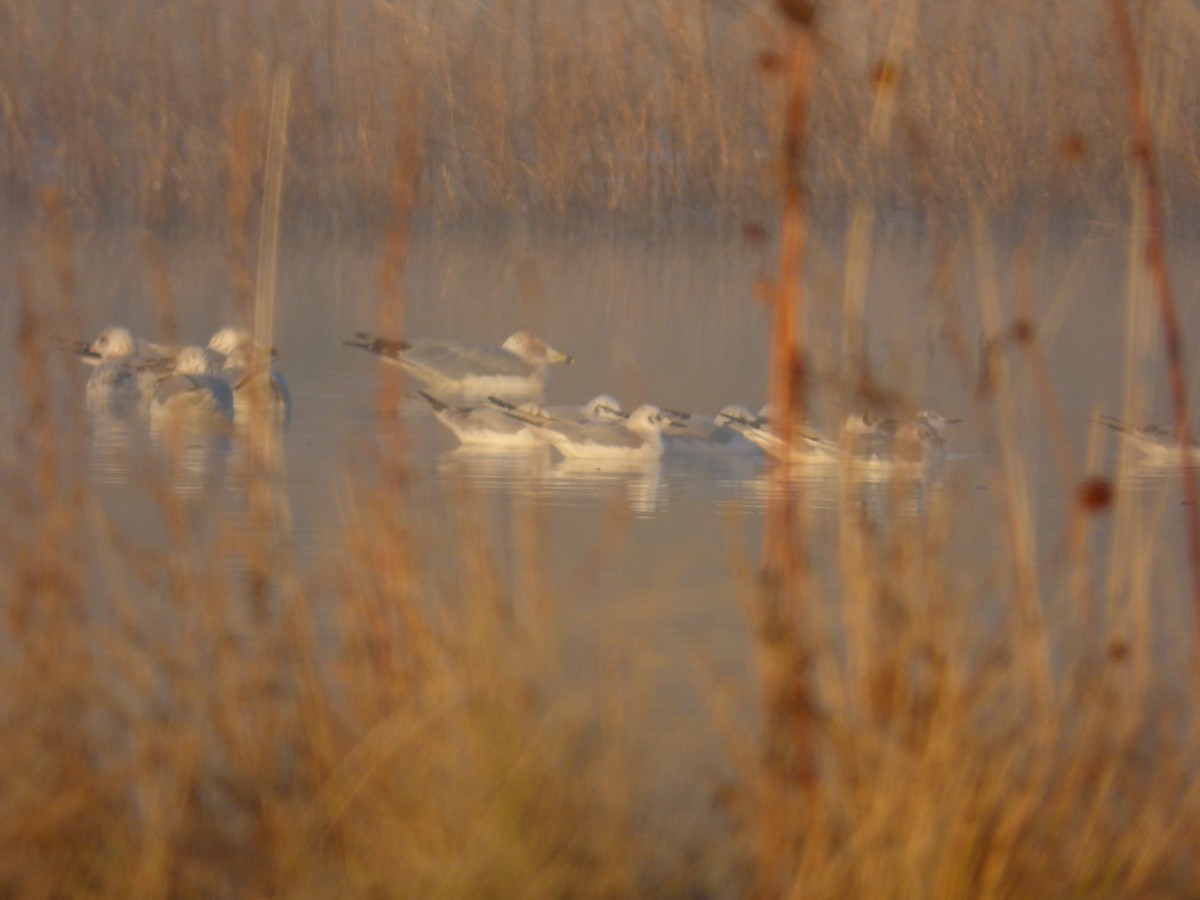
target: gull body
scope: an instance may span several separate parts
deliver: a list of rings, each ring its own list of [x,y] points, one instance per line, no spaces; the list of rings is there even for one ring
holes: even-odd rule
[[[173,360],[167,355],[143,352],[148,345],[135,339],[127,329],[116,326],[104,328],[92,343],[75,348],[82,361],[94,366],[86,387],[86,400],[89,408],[117,412],[130,412],[143,408],[153,395],[159,381],[172,372]]]
[[[569,459],[581,459],[614,461],[644,461],[657,460],[663,453],[662,431],[672,426],[672,420],[656,406],[645,404],[632,411],[627,420],[612,421],[572,422],[523,413],[519,409],[510,413],[536,426],[539,432],[560,454]]]
[[[1100,421],[1117,432],[1129,443],[1142,453],[1144,462],[1154,465],[1179,466],[1183,458],[1182,450],[1178,437],[1178,432],[1174,429],[1156,425],[1134,426],[1109,416],[1101,416]],[[1187,447],[1187,460],[1189,465],[1200,465],[1200,446],[1190,440]]]
[[[758,415],[751,415],[745,407],[731,406],[724,409],[718,414],[718,418],[769,455],[777,459],[798,462],[831,462],[843,457],[844,453],[836,442],[811,429],[798,429],[790,446],[772,429],[768,416],[768,407],[764,406]]]
[[[510,336],[500,347],[472,346],[452,340],[421,339],[411,342],[374,337],[361,333],[346,344],[377,354],[382,361],[399,366],[420,380],[436,393],[477,396],[527,397],[541,394],[546,384],[548,365],[555,363],[571,364],[572,358],[554,349],[540,338],[527,331],[521,331]]]
[[[430,405],[436,418],[455,435],[464,446],[485,447],[500,449],[526,449],[543,446],[545,442],[538,428],[529,422],[512,414],[509,410],[494,405],[458,406],[447,403],[424,391],[418,391],[419,395]],[[524,404],[520,407],[511,407],[532,416],[545,417],[545,410],[534,404]]]
[[[219,375],[229,386],[233,395],[235,419],[240,423],[249,421],[255,402],[263,402],[269,420],[277,424],[286,423],[290,417],[291,401],[290,390],[282,374],[270,364],[268,357],[264,355],[256,367],[252,354],[253,347],[248,339],[231,347],[226,356]],[[210,341],[209,349],[214,350]]]
[[[173,373],[159,382],[150,405],[150,413],[153,421],[170,420],[192,424],[215,424],[232,422],[234,415],[234,393],[226,381],[212,374],[208,355],[203,347],[188,346],[181,349],[176,358]]]
[[[667,453],[700,454],[729,454],[741,456],[760,455],[763,449],[736,427],[734,422],[750,422],[756,419],[744,406],[730,405],[725,407],[713,417],[688,415],[676,417],[675,426],[663,434]]]
[[[856,411],[848,414],[843,423],[842,432],[843,436],[867,436],[906,437],[932,443],[945,443],[944,432],[949,425],[960,423],[961,419],[948,417],[934,410],[924,409],[909,417],[901,418],[894,417],[880,418],[871,411]]]

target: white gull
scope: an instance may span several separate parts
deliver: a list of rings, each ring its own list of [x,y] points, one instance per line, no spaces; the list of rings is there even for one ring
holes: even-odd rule
[[[508,413],[537,427],[540,434],[566,458],[615,461],[657,460],[663,453],[662,430],[673,426],[673,421],[656,406],[645,404],[632,411],[627,420],[613,421],[571,422],[524,412],[518,408]]]
[[[430,405],[436,418],[452,432],[464,446],[521,449],[543,446],[545,442],[537,427],[510,413],[519,410],[531,416],[545,417],[545,409],[530,403],[518,407],[505,404],[509,408],[500,408],[494,405],[458,406],[447,403],[424,391],[417,392]]]
[[[718,415],[719,419],[771,456],[779,460],[786,459],[798,462],[833,462],[843,457],[844,453],[837,443],[816,431],[809,429],[797,429],[790,445],[772,429],[768,415],[768,407],[764,406],[758,415],[752,415],[743,407],[734,406],[723,409]]]
[[[234,416],[234,400],[232,388],[222,379],[211,374],[210,361],[204,348],[189,346],[182,348],[176,356],[174,373],[159,382],[150,406],[151,420],[162,422],[169,419],[190,424],[218,424],[231,422]]]
[[[89,408],[99,408],[116,412],[131,412],[143,407],[153,395],[159,380],[171,373],[174,363],[172,358],[159,352],[160,348],[137,341],[126,328],[111,326],[102,330],[93,342],[75,348],[80,359],[95,367],[90,376],[86,388],[86,398]]]
[[[761,447],[736,428],[733,422],[749,422],[757,418],[744,407],[739,405],[730,405],[725,407],[713,417],[695,415],[664,410],[667,415],[675,420],[674,426],[663,435],[667,454],[724,454],[740,456],[759,456],[762,452]]]
[[[510,336],[500,347],[472,346],[452,340],[419,339],[412,342],[376,337],[361,332],[345,344],[377,354],[382,361],[399,366],[438,393],[479,396],[526,397],[541,394],[545,386],[549,363],[572,363],[571,357],[556,350],[540,338],[527,331],[521,331]]]
[[[1129,443],[1143,454],[1143,462],[1151,465],[1172,466],[1181,466],[1183,455],[1176,429],[1155,425],[1135,426],[1109,416],[1101,415],[1099,421],[1118,432]],[[1188,465],[1200,464],[1200,446],[1189,440],[1187,448],[1187,459]]]
[[[255,403],[262,403],[269,421],[276,424],[285,424],[290,417],[291,401],[290,391],[284,377],[270,362],[267,354],[261,354],[255,359],[253,345],[248,339],[233,346],[227,351],[219,376],[230,386],[233,393],[235,419],[240,423],[250,420]],[[215,350],[210,341],[209,350]]]

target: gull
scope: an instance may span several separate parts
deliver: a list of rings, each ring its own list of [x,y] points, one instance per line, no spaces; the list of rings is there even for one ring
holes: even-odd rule
[[[520,331],[510,336],[501,347],[469,346],[453,340],[420,339],[412,342],[372,336],[361,332],[345,344],[377,354],[382,361],[399,366],[439,393],[480,396],[492,395],[524,397],[541,394],[546,383],[548,365],[554,363],[570,364],[573,360],[530,332]]]
[[[877,419],[870,412],[849,414],[843,425],[843,443],[858,461],[879,466],[896,465],[920,466],[941,459],[946,442],[944,432],[948,426],[959,423],[961,419],[948,417],[934,410],[924,409],[909,417]]]
[[[959,423],[961,419],[948,417],[934,410],[924,409],[909,418],[879,418],[870,411],[858,411],[848,414],[843,424],[842,435],[900,437],[904,436],[935,444],[945,444],[944,431],[950,425]]]
[[[668,453],[710,454],[759,455],[763,449],[738,429],[734,423],[748,423],[758,419],[741,405],[730,405],[723,408],[713,417],[699,416],[671,411],[664,411],[676,421],[674,427],[663,435]]]
[[[219,375],[232,389],[235,417],[238,422],[249,422],[255,402],[262,402],[270,421],[280,424],[286,423],[290,417],[291,395],[283,375],[261,356],[261,361],[253,359],[253,345],[246,334],[246,340],[236,342],[227,352]],[[210,342],[208,350],[222,353]]]
[[[836,442],[811,429],[797,429],[790,446],[771,428],[768,416],[768,407],[764,406],[757,415],[753,415],[745,407],[733,406],[724,408],[718,415],[719,419],[774,458],[800,462],[832,462],[845,455]]]
[[[522,449],[544,446],[545,442],[538,427],[512,413],[521,413],[533,417],[546,418],[546,410],[531,402],[518,407],[506,403],[503,408],[494,405],[466,406],[451,405],[424,391],[417,392],[432,407],[435,417],[453,433],[464,446]]]
[[[86,388],[86,398],[89,408],[123,412],[132,411],[142,407],[153,395],[159,381],[170,373],[174,364],[171,357],[163,353],[161,347],[136,340],[126,328],[111,326],[102,330],[91,344],[74,346],[75,351],[81,360],[95,367],[89,378]]]
[[[871,465],[884,468],[897,465],[920,466],[940,459],[946,443],[944,432],[949,425],[958,423],[961,419],[948,417],[934,410],[926,409],[901,417],[881,417],[873,409],[852,411],[844,419],[840,430],[841,446],[861,465]]]
[[[1100,421],[1117,432],[1143,454],[1143,461],[1148,464],[1161,465],[1180,465],[1183,457],[1177,429],[1156,425],[1134,426],[1112,417],[1101,415]],[[1187,460],[1189,465],[1200,464],[1200,446],[1189,440],[1187,450]]]
[[[195,424],[229,423],[234,418],[234,398],[232,389],[226,381],[212,374],[210,361],[204,347],[184,346],[177,354],[173,373],[159,381],[149,411],[154,422],[168,419]]]
[[[662,431],[674,424],[672,419],[656,406],[645,404],[632,411],[627,420],[615,421],[572,422],[524,412],[519,408],[508,413],[535,426],[543,437],[562,455],[570,459],[583,459],[611,461],[656,461],[663,453]]]

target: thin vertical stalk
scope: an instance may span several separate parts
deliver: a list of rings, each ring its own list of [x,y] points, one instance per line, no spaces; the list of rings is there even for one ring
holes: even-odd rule
[[[807,237],[803,169],[815,48],[810,30],[812,10],[804,3],[780,4],[788,18],[783,43],[782,64],[787,80],[785,90],[781,242],[778,283],[773,293],[769,388],[772,424],[786,447],[780,462],[771,472],[771,488],[764,520],[763,581],[757,606],[758,647],[764,703],[764,784],[756,892],[763,896],[775,896],[782,886],[788,860],[797,839],[802,804],[795,794],[811,795],[815,787],[814,707],[811,667],[803,633],[804,543],[798,511],[802,500],[789,476],[791,443],[804,418],[805,344],[803,278],[804,255]]]
[[[272,475],[278,467],[277,437],[269,421],[268,402],[269,374],[270,362],[266,348],[273,346],[273,336],[277,287],[280,216],[292,73],[287,66],[281,66],[274,74],[269,115],[268,138],[253,317],[253,347],[250,362],[251,373],[260,373],[250,379],[250,479],[248,500],[251,520],[258,538],[253,544],[249,568],[252,596],[260,613],[266,600],[267,587],[271,582],[269,536],[275,533],[276,504],[283,502],[282,494],[274,489]]]
[[[392,223],[387,232],[384,253],[380,271],[380,334],[402,336],[405,310],[403,279],[411,238],[411,225],[416,203],[421,166],[421,156],[418,137],[411,125],[415,112],[407,99],[398,91],[395,106],[397,129],[391,188]],[[383,365],[380,369],[380,414],[387,417],[394,415],[403,398],[395,368]]]
[[[1018,620],[1014,643],[1018,654],[1028,668],[1030,683],[1036,691],[1036,700],[1043,703],[1049,699],[1051,690],[1049,659],[1040,595],[1035,548],[1035,523],[1029,500],[1029,488],[1026,468],[1018,451],[1017,436],[1023,432],[1017,422],[1017,411],[1009,368],[1003,356],[992,345],[983,360],[986,390],[977,397],[983,414],[979,417],[987,440],[997,453],[995,477],[998,508],[1014,571],[1014,590]],[[995,260],[986,237],[986,226],[981,212],[976,208],[972,218],[972,234],[979,275],[979,293],[981,324],[993,342],[1003,333]]]
[[[1145,191],[1146,217],[1145,257],[1151,280],[1157,296],[1175,424],[1179,438],[1185,513],[1187,525],[1186,539],[1190,569],[1197,647],[1200,655],[1200,512],[1196,470],[1190,463],[1191,434],[1181,332],[1167,269],[1164,219],[1161,190],[1154,158],[1152,137],[1146,105],[1141,67],[1132,28],[1124,0],[1111,0],[1113,27],[1123,64],[1133,139],[1131,154]]]
[[[1033,257],[1037,240],[1045,231],[1045,205],[1041,206],[1032,225],[1016,251],[1013,261],[1017,314],[1012,330],[1012,339],[1022,348],[1029,363],[1036,396],[1040,403],[1064,495],[1064,509],[1067,513],[1065,533],[1070,570],[1070,591],[1081,625],[1090,628],[1094,605],[1091,578],[1088,572],[1086,553],[1086,517],[1089,511],[1081,499],[1081,487],[1078,481],[1078,471],[1066,426],[1066,418],[1052,379],[1042,342],[1040,328],[1035,327],[1036,316],[1033,281]]]

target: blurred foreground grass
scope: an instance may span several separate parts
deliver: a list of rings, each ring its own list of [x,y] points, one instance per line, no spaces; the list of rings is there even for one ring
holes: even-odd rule
[[[518,559],[502,562],[469,485],[464,485],[449,523],[433,524],[414,502],[400,452],[366,453],[338,491],[343,511],[328,563],[314,568],[294,558],[285,505],[269,468],[245,459],[246,514],[212,521],[153,466],[139,478],[162,538],[134,545],[86,482],[65,361],[52,343],[59,318],[28,303],[21,312],[22,387],[15,429],[5,440],[0,498],[0,716],[5,728],[5,765],[0,768],[0,891],[13,896],[880,897],[1186,896],[1199,881],[1196,701],[1190,634],[1166,626],[1178,620],[1177,580],[1155,568],[1163,525],[1138,497],[1083,496],[1075,512],[1105,566],[1055,550],[1016,571],[1017,549],[965,570],[950,533],[962,525],[953,482],[927,495],[923,515],[880,520],[857,503],[849,484],[832,533],[812,533],[800,553],[835,557],[833,583],[815,572],[788,587],[793,617],[781,631],[759,614],[746,619],[762,681],[794,689],[763,693],[754,711],[727,708],[732,696],[715,684],[712,705],[725,721],[727,768],[684,785],[709,810],[704,822],[674,823],[629,734],[629,679],[566,677],[558,595],[536,574],[547,567],[541,522],[517,503],[508,539]],[[745,578],[750,610],[763,610],[784,586],[749,563]],[[1028,514],[1032,500],[998,448],[994,465],[1008,504]],[[672,768],[694,773],[685,756],[715,731],[697,717],[695,730],[659,752],[684,754]],[[921,487],[903,478],[891,486],[897,506]],[[999,504],[991,529],[1003,534],[1013,520]],[[1032,521],[1013,540],[1032,544]],[[1113,533],[1092,531],[1111,515]]]

